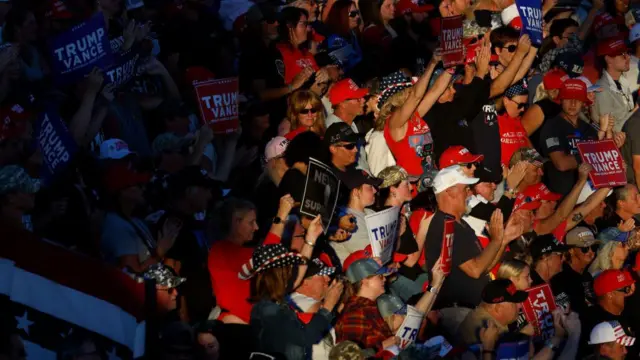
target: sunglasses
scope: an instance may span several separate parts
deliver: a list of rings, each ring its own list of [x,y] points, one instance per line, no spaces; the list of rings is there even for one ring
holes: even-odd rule
[[[514,103],[518,104],[518,107],[516,107],[520,110],[525,109],[530,105],[527,102],[523,103],[519,103],[512,100]]]
[[[517,45],[512,45],[514,44],[510,45],[506,47],[502,47],[502,48],[507,50],[508,52],[512,53],[516,51],[517,47]]]
[[[347,150],[351,150],[355,149],[357,145],[354,143],[348,143],[350,144],[346,144],[334,145],[340,147],[341,147]]]
[[[599,245],[597,244],[593,244],[593,245],[586,247],[580,247],[580,250],[585,254],[591,251],[595,253],[599,250]]]
[[[348,12],[348,16],[351,18],[355,18],[360,16],[359,11],[355,10]]]
[[[463,165],[468,169],[471,169],[474,165],[477,168],[479,164],[480,163],[468,163]]]
[[[618,292],[620,292],[628,295],[632,292],[632,288],[631,286],[627,286],[620,289],[615,290]]]
[[[300,110],[299,113],[305,115],[311,114],[315,114],[319,111],[318,110],[317,108],[305,109],[307,108]]]

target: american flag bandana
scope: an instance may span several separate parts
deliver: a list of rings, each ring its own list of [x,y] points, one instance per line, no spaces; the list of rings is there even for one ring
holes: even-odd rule
[[[612,321],[610,322],[609,322],[613,329],[614,333],[615,341],[621,345],[628,347],[632,346],[635,342],[635,338],[630,336],[627,336],[623,328],[618,321]]]

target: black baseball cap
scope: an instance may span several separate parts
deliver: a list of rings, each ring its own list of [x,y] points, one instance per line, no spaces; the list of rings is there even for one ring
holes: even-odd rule
[[[566,74],[571,78],[575,78],[581,76],[583,71],[584,65],[584,61],[580,52],[571,50],[566,50],[557,55],[553,62],[553,66],[563,69]]]
[[[556,252],[562,253],[567,251],[569,248],[561,243],[556,239],[554,235],[550,234],[545,234],[547,235],[542,235],[535,238],[530,245],[530,252],[534,261],[538,260],[544,255]]]
[[[375,187],[379,187],[383,183],[382,179],[374,177],[364,170],[353,168],[351,168],[346,171],[340,174],[338,174],[340,179],[350,191],[351,190],[357,188],[365,184],[371,185]]]
[[[327,146],[333,145],[337,143],[343,142],[352,143],[357,143],[361,137],[359,133],[354,132],[350,125],[343,122],[338,122],[331,125],[326,131],[324,135],[324,141]]]
[[[210,178],[205,170],[198,166],[188,166],[176,173],[168,177],[168,187],[171,192],[182,192],[186,189],[193,186],[208,188],[214,190],[218,190],[221,197],[221,183]]]
[[[510,280],[506,279],[496,279],[487,284],[482,291],[481,296],[482,301],[489,304],[496,304],[505,302],[516,303],[522,303],[528,298],[528,294],[526,291],[518,290]]]
[[[485,182],[490,183],[500,183],[502,180],[502,174],[497,172],[494,172],[488,169],[483,166],[478,166],[474,172],[474,177],[480,179],[479,183]]]

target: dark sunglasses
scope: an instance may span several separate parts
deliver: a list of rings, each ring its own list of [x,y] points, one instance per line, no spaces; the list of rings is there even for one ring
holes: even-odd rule
[[[508,52],[512,53],[516,51],[517,47],[517,45],[510,45],[506,47],[502,47],[502,48],[507,50]]]
[[[299,111],[300,114],[308,115],[309,114],[315,114],[319,111],[318,110],[317,108],[307,109],[306,108]]]
[[[476,168],[478,167],[479,163],[468,163],[464,165],[467,169],[471,169],[474,166],[476,166]]]
[[[615,291],[620,292],[621,292],[628,295],[629,294],[632,292],[632,288],[631,286],[627,286],[622,288]]]
[[[593,251],[595,254],[599,249],[599,245],[597,244],[593,244],[593,245],[586,247],[580,247],[581,252],[587,254],[589,251]]]
[[[347,144],[335,145],[335,146],[341,147],[347,150],[352,150],[356,148],[357,144],[353,143],[351,143]]]
[[[351,10],[348,14],[349,17],[351,18],[355,18],[360,16],[359,12],[356,10],[352,11]]]
[[[521,109],[525,109],[530,105],[527,102],[523,103],[518,103],[514,101],[519,106],[517,107],[520,111]]]

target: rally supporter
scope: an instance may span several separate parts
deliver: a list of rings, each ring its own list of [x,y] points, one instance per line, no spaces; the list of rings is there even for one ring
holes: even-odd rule
[[[433,5],[422,1],[402,0],[395,3],[396,12],[396,16],[393,22],[393,28],[397,31],[398,35],[392,42],[391,50],[393,54],[397,54],[390,60],[394,62],[392,66],[395,69],[406,69],[414,76],[420,76],[424,72],[432,53],[428,46],[428,41],[432,32],[429,26],[429,22],[430,18],[429,13],[434,9]]]
[[[605,271],[595,278],[594,285],[594,291],[596,298],[596,303],[581,319],[582,325],[582,329],[581,347],[579,353],[585,355],[589,353],[587,346],[590,335],[590,331],[599,323],[609,321],[616,321],[622,326],[622,330],[627,334],[634,335],[637,330],[636,325],[629,322],[622,314],[625,307],[625,298],[631,295],[635,290],[635,281],[627,271],[610,269]]]
[[[438,165],[440,169],[443,169],[451,166],[458,165],[465,175],[469,177],[474,177],[475,171],[480,168],[480,164],[484,159],[484,155],[471,153],[468,149],[462,146],[451,146],[443,152],[439,159]]]
[[[627,347],[632,347],[635,343],[635,337],[628,336],[620,323],[614,320],[615,321],[607,321],[600,323],[594,327],[591,331],[588,342],[594,349],[593,354],[585,359],[594,359],[603,358],[615,360],[623,360],[628,352]]]
[[[637,113],[628,119],[624,130],[627,135],[625,142],[621,150],[622,158],[627,166],[626,175],[627,181],[629,184],[640,185],[640,149],[638,149],[639,141],[639,136],[640,114]]]
[[[562,306],[566,311],[570,309],[582,317],[595,302],[595,297],[593,293],[593,277],[589,271],[586,271],[588,266],[593,260],[600,244],[595,238],[593,233],[589,229],[582,227],[576,227],[567,233],[566,238],[566,243],[569,249],[566,253],[561,272],[551,278],[550,284],[556,300],[557,305]]]
[[[607,242],[599,248],[595,258],[587,270],[595,277],[596,277],[602,272],[606,270],[613,269],[618,270],[622,269],[629,252],[629,250],[625,240],[613,239],[615,240]],[[599,235],[599,239],[603,237]]]
[[[361,259],[350,264],[346,270],[346,274],[351,290],[347,289],[347,293],[351,296],[346,300],[341,316],[336,323],[335,328],[337,342],[348,340],[353,341],[364,349],[373,349],[377,352],[393,345],[399,344],[399,338],[395,336],[380,314],[376,301],[385,291],[384,287],[385,281],[384,273],[386,269],[381,267],[374,259]]]
[[[637,40],[640,40],[640,24],[634,24],[629,33],[628,41],[631,46],[631,50],[629,54],[630,60],[629,66],[629,70],[623,73],[621,77],[625,80],[629,87],[630,92],[631,92],[635,99],[637,99],[636,93],[640,87],[640,84],[638,84],[638,78],[640,74],[639,68],[640,44]]]
[[[610,227],[617,227],[624,231],[629,231],[625,225],[628,221],[631,225],[631,227],[640,225],[639,221],[636,219],[636,215],[640,213],[640,205],[638,189],[635,184],[625,184],[627,185],[615,189],[613,193],[613,211],[606,217],[601,219],[597,226],[601,229],[604,229]]]
[[[280,126],[284,137],[290,140],[301,132],[312,131],[322,137],[325,130],[325,112],[324,107],[318,95],[308,90],[299,90],[289,95],[288,100],[287,118]]]
[[[391,44],[393,39],[397,37],[397,33],[393,28],[390,23],[395,16],[395,2],[391,0],[378,1],[374,0],[363,0],[358,2],[363,22],[362,37],[363,57],[367,60],[366,67],[374,76],[383,75],[390,72],[388,63],[390,59],[386,55],[391,49]]]
[[[327,53],[335,63],[340,65],[341,69],[348,74],[362,61],[363,56],[359,41],[360,31],[360,26],[362,22],[359,11],[355,2],[348,0],[337,0],[330,8],[326,25],[330,34],[326,40]]]
[[[603,91],[596,94],[594,106],[592,109],[592,118],[597,119],[604,114],[611,114],[615,120],[613,131],[620,132],[628,119],[637,108],[634,104],[634,100],[629,87],[625,79],[621,76],[624,72],[629,71],[629,57],[626,46],[623,39],[613,38],[602,40],[598,43],[598,55],[603,66],[602,77],[595,83],[603,87]]]
[[[540,130],[546,122],[546,121],[555,117],[560,113],[562,109],[557,98],[563,83],[568,77],[562,70],[556,69],[546,73],[542,79],[542,83],[533,91],[529,92],[530,99],[533,96],[533,104],[523,113],[521,121],[523,126],[530,140],[533,147],[540,151],[539,142]],[[530,82],[529,87],[533,86]]]

